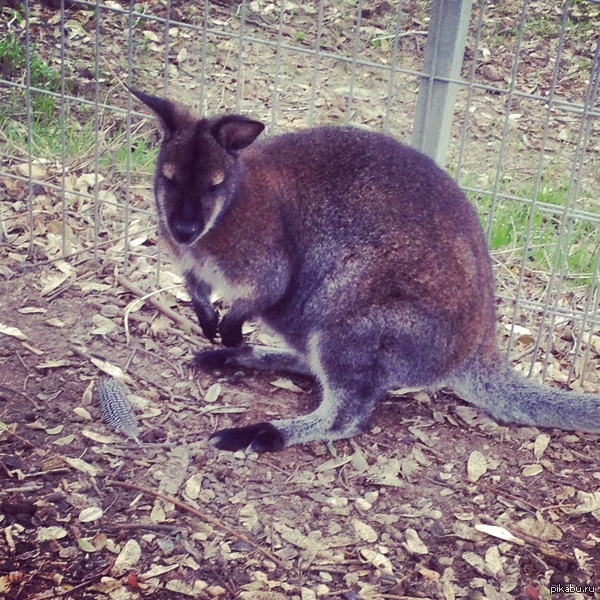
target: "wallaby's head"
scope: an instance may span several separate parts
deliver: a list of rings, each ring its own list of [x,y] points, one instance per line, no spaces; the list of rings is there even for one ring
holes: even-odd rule
[[[183,107],[173,102],[132,90],[134,95],[152,109],[159,119],[164,133],[157,163],[155,182],[155,192],[159,216],[167,226],[175,241],[183,245],[190,245],[214,226],[223,212],[235,199],[240,184],[239,153],[256,139],[265,128],[262,123],[238,115],[230,115],[209,119],[199,119],[193,116]]]

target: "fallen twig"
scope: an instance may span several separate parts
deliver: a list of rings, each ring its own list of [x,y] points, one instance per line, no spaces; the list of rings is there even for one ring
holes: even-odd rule
[[[144,299],[144,301],[150,303],[162,313],[179,324],[182,325],[195,333],[202,336],[204,335],[200,326],[194,323],[185,317],[174,311],[152,296],[149,296],[142,290],[122,275],[117,275],[117,280],[120,285],[137,296]]]
[[[546,542],[526,533],[519,527],[515,526],[514,528],[515,534],[527,544],[537,549],[546,556],[556,560],[560,560],[574,565],[578,565],[577,559],[572,555],[566,554],[554,548]]]
[[[58,592],[57,596],[66,596],[70,595],[74,592],[83,588],[87,587],[92,584],[99,580],[104,576],[108,575],[109,571],[108,568],[100,573],[92,576],[79,584],[75,585],[69,589],[61,590],[63,591]]]
[[[176,498],[167,494],[130,482],[123,482],[112,480],[107,480],[106,484],[136,490],[160,498],[174,505],[215,526],[242,541],[250,545],[281,567],[285,568],[284,563],[276,556],[273,553],[259,545],[243,534],[231,528],[216,518],[195,508]]]
[[[0,383],[0,391],[4,391],[6,393],[17,395],[29,401],[36,409],[36,410],[40,411],[44,408],[38,404],[34,399],[24,393],[20,391]]]
[[[494,493],[495,495],[499,495],[514,501],[519,502],[531,508],[537,512],[542,512],[544,509],[530,502],[519,496],[506,491],[494,486],[477,481],[471,481],[465,476],[462,477],[467,484],[471,484],[487,490]]]

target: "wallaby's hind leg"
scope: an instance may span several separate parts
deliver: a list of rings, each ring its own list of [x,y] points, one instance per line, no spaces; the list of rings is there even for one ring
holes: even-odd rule
[[[241,367],[269,371],[284,371],[307,376],[311,375],[310,366],[301,355],[291,350],[279,348],[272,346],[254,346],[245,345],[235,348],[220,348],[197,352],[192,364],[197,367],[213,368],[234,367]]]
[[[216,432],[211,439],[216,448],[233,451],[249,447],[258,452],[277,451],[294,444],[320,440],[325,441],[350,437],[366,428],[376,402],[385,395],[385,390],[379,388],[377,374],[377,355],[368,348],[361,345],[361,340],[354,340],[356,345],[340,344],[340,340],[324,340],[320,334],[313,334],[310,341],[308,356],[311,369],[322,387],[322,399],[318,408],[311,413],[294,419],[282,419],[236,428],[229,428]]]

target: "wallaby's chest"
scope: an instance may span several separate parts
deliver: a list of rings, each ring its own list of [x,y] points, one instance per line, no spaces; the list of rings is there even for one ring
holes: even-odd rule
[[[191,274],[195,280],[204,282],[211,289],[211,297],[219,298],[228,304],[238,299],[252,296],[252,287],[249,283],[243,282],[236,282],[229,276],[225,272],[214,257],[210,256],[198,258],[189,251],[183,254],[180,258],[180,266],[184,274]]]

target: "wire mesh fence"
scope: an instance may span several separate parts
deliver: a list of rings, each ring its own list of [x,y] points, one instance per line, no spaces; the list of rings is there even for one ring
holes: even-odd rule
[[[207,114],[236,110],[264,120],[270,134],[326,123],[348,123],[386,132],[419,145],[417,129],[436,132],[444,122],[433,101],[436,84],[449,85],[454,95],[448,141],[442,150],[447,168],[477,205],[496,264],[500,313],[507,349],[523,368],[563,380],[596,382],[595,356],[600,349],[598,302],[598,272],[600,153],[600,4],[586,0],[551,3],[527,1],[494,3],[478,0],[469,6],[464,56],[451,77],[435,71],[447,49],[440,40],[444,22],[433,30],[432,9],[455,12],[469,4],[450,0],[390,2],[377,0],[292,2],[253,1],[188,3],[179,0],[113,1],[48,0],[3,6],[0,27],[0,213],[3,277],[17,276],[27,265],[38,265],[43,273],[42,290],[50,297],[72,284],[90,293],[104,284],[95,269],[83,269],[80,265],[109,264],[133,274],[148,287],[177,283],[155,233],[151,177],[156,154],[156,129],[128,92],[127,85],[170,97]]]

